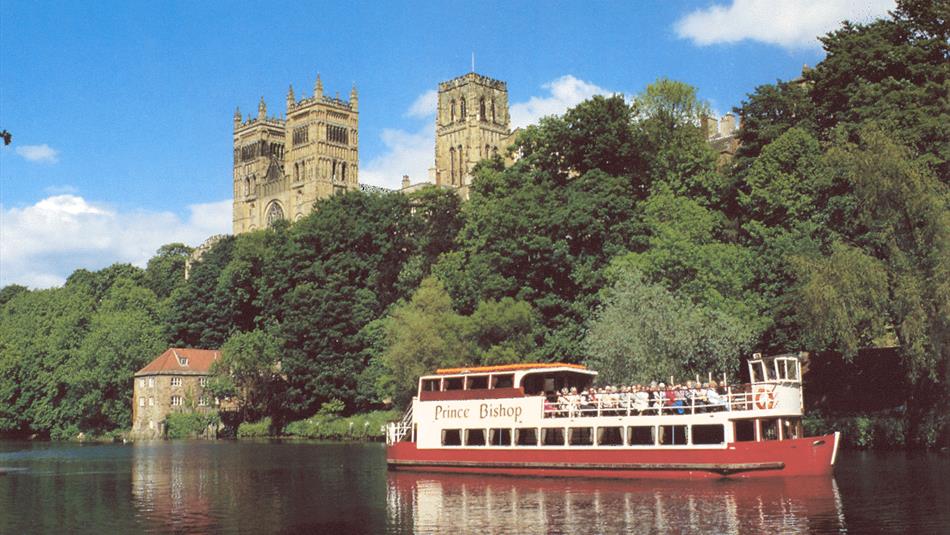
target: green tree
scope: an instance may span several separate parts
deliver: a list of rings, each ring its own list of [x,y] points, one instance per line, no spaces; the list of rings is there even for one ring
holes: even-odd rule
[[[809,85],[801,81],[786,82],[778,81],[776,83],[759,86],[734,110],[741,118],[741,124],[738,132],[739,146],[735,155],[736,170],[741,174],[759,155],[765,147],[793,128],[798,128],[813,135],[817,130],[816,108],[810,97]]]
[[[185,285],[185,266],[188,259],[193,252],[193,248],[181,243],[172,243],[161,246],[153,257],[148,261],[144,276],[144,284],[155,293],[159,299],[165,299],[177,288]]]
[[[588,365],[600,372],[600,379],[608,383],[646,383],[672,376],[682,379],[711,372],[735,372],[740,358],[750,350],[755,340],[742,320],[725,312],[694,304],[685,299],[678,298],[661,285],[647,283],[637,271],[626,270],[608,292],[602,306],[597,310],[585,339]]]
[[[811,98],[818,108],[817,118],[819,126],[830,139],[832,129],[840,125],[855,141],[863,124],[873,120],[881,125],[900,143],[912,148],[912,155],[931,168],[946,184],[950,178],[950,105],[948,101],[948,75],[950,71],[950,30],[947,22],[950,10],[943,0],[900,0],[891,18],[864,24],[844,23],[841,28],[821,38],[826,54],[826,58],[805,76],[811,84]]]
[[[286,420],[286,412],[282,405],[286,383],[281,373],[282,364],[283,346],[279,338],[264,328],[246,332],[239,332],[232,335],[221,348],[221,358],[212,365],[213,376],[208,388],[216,397],[223,398],[231,397],[237,400],[242,421],[256,421],[265,417],[271,417],[273,431],[279,431]]]
[[[98,433],[131,426],[131,407],[133,374],[165,349],[164,333],[160,320],[161,314],[159,301],[151,290],[135,285],[130,279],[119,279],[109,289],[90,321],[89,332],[83,339],[75,359],[68,364],[69,376],[69,391],[66,401],[79,417],[75,422],[82,431]]]

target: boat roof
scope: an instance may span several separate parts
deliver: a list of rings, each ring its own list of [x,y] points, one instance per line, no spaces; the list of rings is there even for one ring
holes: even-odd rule
[[[587,369],[586,365],[555,362],[553,363],[523,363],[500,365],[447,368],[437,369],[435,373],[439,375],[480,374],[484,373],[507,372],[535,370],[545,370],[553,368],[563,368],[594,374],[598,373]]]

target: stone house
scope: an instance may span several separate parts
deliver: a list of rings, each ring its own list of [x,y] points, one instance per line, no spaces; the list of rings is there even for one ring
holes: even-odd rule
[[[168,414],[187,410],[202,412],[212,410],[215,404],[214,398],[204,390],[211,373],[211,366],[220,356],[220,351],[199,349],[169,348],[147,365],[134,374],[132,409],[132,436],[140,438],[157,438],[163,436],[165,431],[165,420]]]

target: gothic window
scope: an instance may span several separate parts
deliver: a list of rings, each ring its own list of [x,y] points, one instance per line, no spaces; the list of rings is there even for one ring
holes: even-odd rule
[[[296,146],[305,143],[309,140],[308,127],[306,126],[302,126],[294,129],[293,134],[293,142],[294,146]]]
[[[455,185],[456,167],[456,156],[455,152],[456,152],[454,148],[450,148],[450,179],[452,184]]]
[[[271,226],[278,221],[283,219],[284,217],[283,211],[279,203],[273,202],[269,207],[267,211],[266,220],[267,225]]]
[[[347,169],[347,165],[344,161],[342,164],[341,162],[341,181],[345,182],[346,180]]]
[[[492,99],[490,104],[491,118],[492,122],[495,123],[496,121],[495,101]]]
[[[306,164],[305,162],[301,162],[300,167],[300,180],[306,180],[307,178]]]
[[[460,98],[460,117],[463,122],[466,118],[466,103],[464,98]]]
[[[452,99],[451,102],[451,107],[450,122],[454,123],[455,122],[456,112],[456,103],[454,99]]]
[[[337,161],[333,159],[332,163],[331,172],[331,181],[335,181],[337,177]]]
[[[485,144],[485,153],[484,158],[489,158],[492,156],[491,149],[490,145]]]
[[[247,177],[244,180],[244,196],[249,196],[250,194],[250,179],[251,178]]]
[[[300,179],[300,175],[299,164],[295,162],[294,167],[294,180],[296,181]]]
[[[479,101],[479,117],[480,121],[485,121],[486,119],[486,106],[484,97],[481,97]]]
[[[331,142],[343,144],[348,144],[348,132],[345,127],[336,125],[327,125],[327,140]]]

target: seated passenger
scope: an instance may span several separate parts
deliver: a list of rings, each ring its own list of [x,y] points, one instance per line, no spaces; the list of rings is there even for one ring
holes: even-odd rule
[[[705,391],[705,397],[709,406],[709,410],[714,411],[720,411],[726,408],[725,402],[725,398],[718,393],[717,388],[717,384],[714,380],[709,383],[708,387]]]
[[[646,389],[637,385],[635,388],[633,406],[637,413],[642,414],[649,409],[649,402],[650,394]]]

